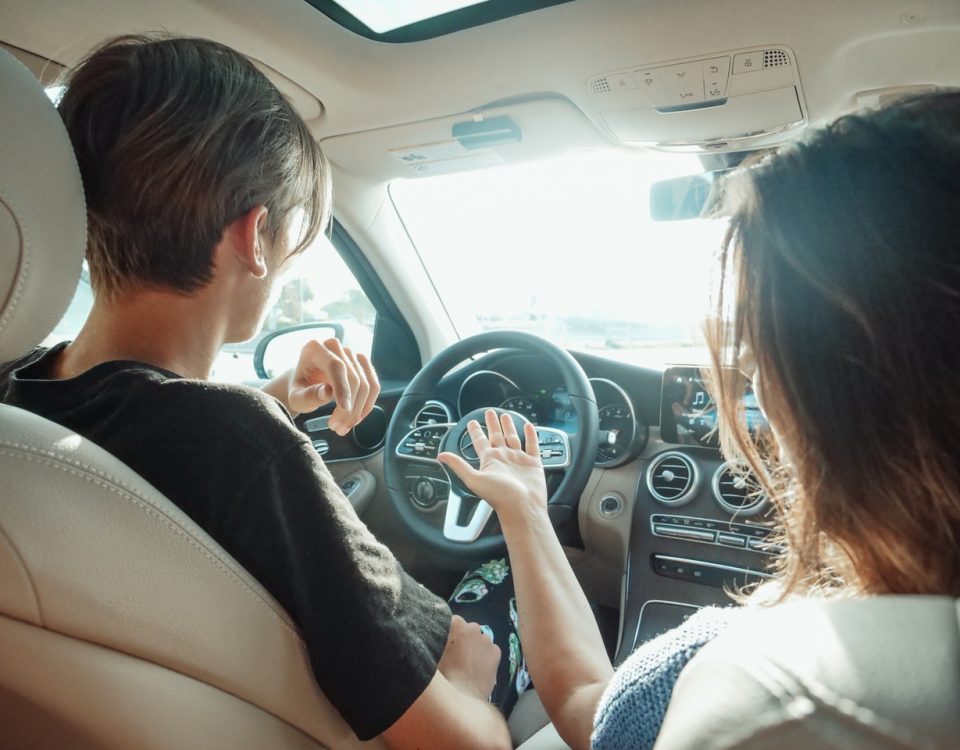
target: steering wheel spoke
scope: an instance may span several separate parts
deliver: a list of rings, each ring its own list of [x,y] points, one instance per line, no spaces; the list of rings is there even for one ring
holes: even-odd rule
[[[398,443],[395,449],[395,455],[401,459],[431,463],[440,465],[437,459],[444,438],[455,425],[451,423],[445,423],[421,426],[410,430]]]
[[[478,498],[478,503],[464,525],[460,523],[460,518],[464,501],[467,497],[460,494],[451,484],[446,506],[443,529],[443,534],[446,539],[453,542],[464,543],[473,542],[479,538],[486,524],[493,513],[493,508],[484,500]]]
[[[412,538],[430,552],[448,561],[470,564],[504,554],[505,542],[502,532],[483,533],[494,511],[483,499],[474,499],[465,485],[447,471],[449,485],[446,506],[441,506],[442,494],[438,485],[430,495],[428,506],[411,497],[411,476],[428,473],[431,489],[446,468],[437,459],[440,451],[450,451],[476,466],[467,427],[471,419],[483,421],[484,409],[460,415],[455,424],[439,424],[410,429],[410,425],[423,408],[425,401],[438,397],[437,388],[443,377],[464,361],[480,353],[501,349],[516,350],[543,358],[556,368],[576,416],[576,434],[545,427],[537,428],[537,442],[551,493],[552,521],[560,528],[576,530],[576,507],[592,471],[596,454],[596,437],[600,422],[593,388],[578,361],[570,353],[543,338],[524,331],[486,331],[458,341],[434,356],[409,383],[395,406],[386,438],[387,450],[383,457],[384,479],[392,505]],[[518,433],[525,427],[514,415]],[[422,466],[425,471],[415,471],[409,462]],[[510,412],[495,408],[499,414]],[[430,512],[436,506],[438,514]]]
[[[545,471],[556,471],[568,468],[571,462],[571,450],[569,434],[559,429],[538,426],[536,429],[541,460]]]

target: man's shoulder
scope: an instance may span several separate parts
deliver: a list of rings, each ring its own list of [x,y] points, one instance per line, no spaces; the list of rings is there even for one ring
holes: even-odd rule
[[[188,379],[167,379],[155,382],[156,407],[175,410],[186,426],[202,424],[205,430],[224,430],[225,440],[241,433],[254,442],[262,443],[273,451],[306,442],[306,437],[298,430],[286,408],[275,398],[254,387]]]

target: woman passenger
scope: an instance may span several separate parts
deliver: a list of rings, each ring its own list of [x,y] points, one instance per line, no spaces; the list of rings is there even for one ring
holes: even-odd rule
[[[720,262],[720,290],[708,332],[712,358],[712,390],[719,408],[721,441],[726,458],[746,462],[771,500],[783,552],[777,559],[774,579],[744,598],[745,607],[772,606],[799,597],[866,597],[887,594],[960,595],[960,344],[960,92],[948,91],[909,98],[877,111],[845,116],[728,179],[725,202],[732,215]],[[510,550],[526,659],[531,677],[559,733],[574,750],[652,747],[678,674],[699,648],[744,613],[733,608],[701,610],[683,625],[640,647],[615,673],[590,610],[546,515],[546,490],[532,426],[526,429],[526,452],[511,420],[487,413],[488,439],[473,422],[470,432],[482,458],[479,472],[449,453],[440,458],[496,509]],[[746,381],[739,370],[747,370],[772,429],[772,438],[749,435],[741,402]]]

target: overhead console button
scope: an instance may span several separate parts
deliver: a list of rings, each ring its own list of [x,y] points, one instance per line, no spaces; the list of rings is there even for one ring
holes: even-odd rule
[[[763,50],[755,51],[737,54],[734,58],[733,65],[733,74],[746,73],[763,69]]]
[[[726,97],[730,62],[730,56],[724,56],[703,61],[704,98],[708,100]]]
[[[664,83],[663,72],[666,68],[646,68],[633,71],[637,88],[644,94],[651,106],[661,106],[669,103],[670,100],[664,87]]]
[[[662,70],[666,88],[671,104],[679,105],[696,103],[704,100],[704,81],[702,64],[697,62],[664,67]]]

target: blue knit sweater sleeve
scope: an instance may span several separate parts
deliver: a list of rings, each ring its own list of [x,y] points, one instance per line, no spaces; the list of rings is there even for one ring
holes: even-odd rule
[[[662,724],[675,683],[682,669],[700,648],[725,629],[731,619],[736,615],[737,609],[732,607],[722,608],[711,607],[699,610],[681,625],[643,644],[626,659],[616,672],[600,701],[595,719],[591,746],[593,750],[646,750],[653,747]]]

